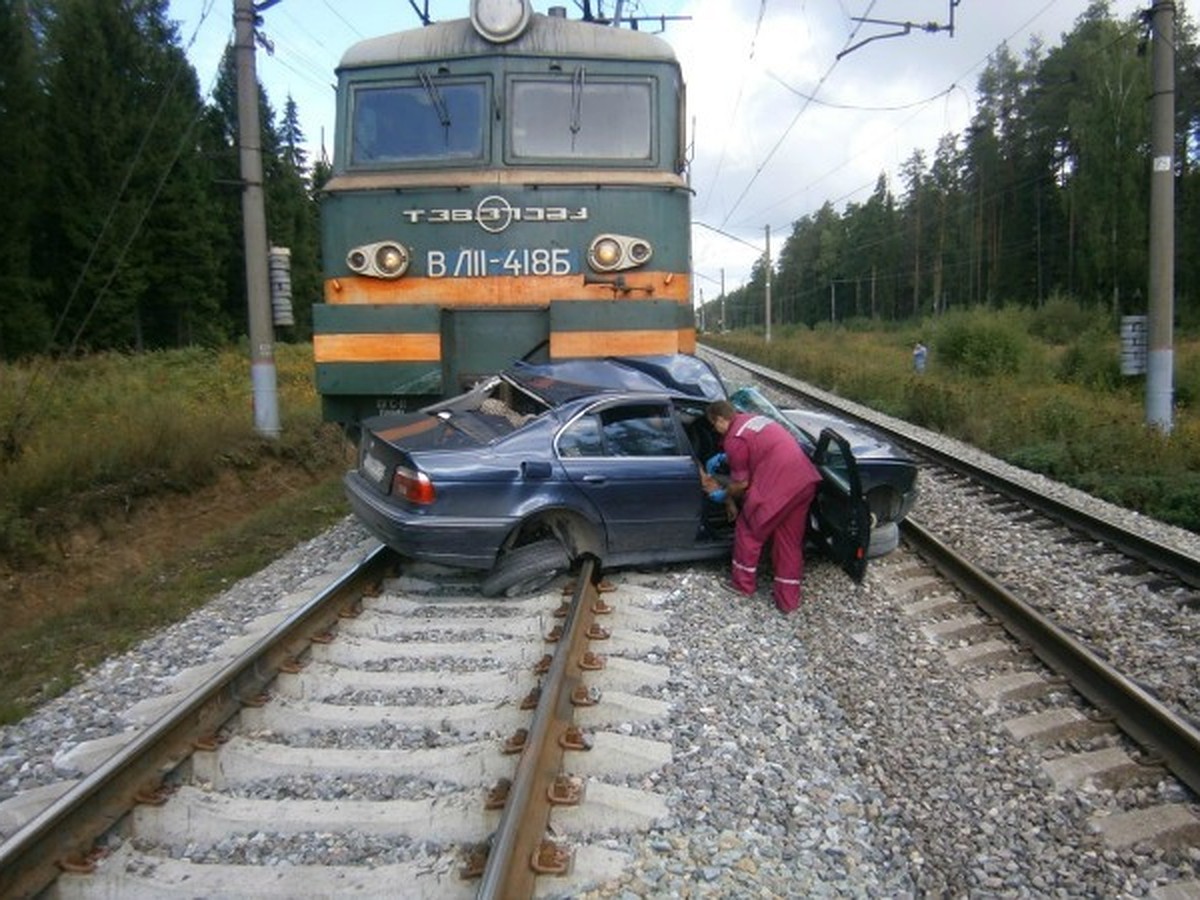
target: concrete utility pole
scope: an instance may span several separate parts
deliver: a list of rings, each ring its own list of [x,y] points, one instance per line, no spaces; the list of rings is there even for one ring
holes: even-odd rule
[[[258,89],[255,65],[255,9],[253,0],[234,0],[235,47],[237,70],[238,128],[240,169],[243,186],[244,245],[251,354],[251,373],[256,430],[264,437],[278,437],[280,431],[268,271],[268,255],[264,200]]]
[[[1174,160],[1175,68],[1174,37],[1175,5],[1173,0],[1158,0],[1150,9],[1153,85],[1151,117],[1152,160],[1150,210],[1148,342],[1146,396],[1146,423],[1169,435],[1173,427],[1173,394],[1174,236]]]
[[[771,285],[772,281],[770,243],[770,226],[766,224],[765,229],[765,342],[769,343],[771,339],[771,322],[772,310]]]
[[[725,290],[725,275],[724,268],[721,268],[720,273],[721,301],[720,310],[721,332],[728,330],[728,325],[726,317]]]

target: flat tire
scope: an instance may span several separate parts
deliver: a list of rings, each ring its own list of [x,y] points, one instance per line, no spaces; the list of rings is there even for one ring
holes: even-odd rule
[[[555,539],[545,539],[510,549],[498,558],[493,568],[483,580],[480,586],[481,594],[490,597],[518,597],[534,593],[544,587],[569,568],[570,560],[562,545]]]

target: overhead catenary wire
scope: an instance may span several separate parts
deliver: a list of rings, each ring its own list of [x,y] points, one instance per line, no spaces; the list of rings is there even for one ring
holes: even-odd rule
[[[782,145],[810,104],[810,99],[802,105],[761,163],[757,166],[753,175],[733,205],[722,220],[721,227],[724,228],[730,218],[740,205],[763,171]],[[818,81],[813,93],[814,98],[818,95],[827,80],[837,66],[840,60],[836,57]],[[846,42],[846,46],[851,45],[862,25],[860,21],[852,30]],[[868,17],[878,1],[871,0],[863,16]]]
[[[1058,0],[1048,0],[1039,9],[1028,17],[1006,37],[1002,39],[982,57],[957,76],[946,89],[918,103],[915,111],[919,112],[923,105],[936,102],[949,94],[971,74],[987,63],[994,53],[1016,36],[1024,32],[1050,9],[1057,4]],[[825,80],[833,70],[837,60],[833,63],[811,94],[802,93],[786,85],[792,92],[804,99],[804,103],[794,119],[769,156],[760,163],[751,181],[747,186],[735,207],[726,214],[721,227],[726,226],[744,197],[776,151],[798,120],[811,105],[824,103],[817,96]],[[844,160],[836,166],[824,172],[803,186],[782,197],[776,197],[766,209],[773,209],[797,196],[808,191],[817,184],[844,168],[870,150],[864,147],[862,151]],[[749,227],[748,223],[761,221],[763,209],[740,219],[741,224]],[[876,110],[861,106],[847,105],[846,108],[852,111],[872,112]],[[900,132],[914,117],[909,117],[893,129],[893,134]],[[846,47],[855,40],[858,28],[851,31],[846,41]],[[867,10],[861,18],[869,17],[873,4]],[[840,3],[847,18],[852,18],[845,9],[844,3]],[[775,223],[781,227],[786,227],[786,223]],[[871,179],[870,186],[876,181]]]
[[[751,38],[748,59],[748,63],[753,63],[757,42],[766,11],[767,5],[767,0],[761,0],[754,32]],[[719,181],[724,164],[729,145],[730,132],[727,131],[722,142],[721,150],[716,168],[711,179],[713,184]],[[729,117],[731,121],[736,121],[741,104],[746,81],[746,74],[744,69],[733,107]],[[707,194],[705,204],[701,211],[701,216],[707,207]]]
[[[1000,40],[984,55],[953,79],[948,88],[923,100],[911,115],[895,126],[891,133],[898,134],[919,114],[924,105],[938,102],[955,90],[966,92],[960,85],[972,74],[988,63],[1001,48],[1008,45],[1016,36],[1024,32],[1051,8],[1056,5],[1057,0],[1049,0],[1006,36]],[[798,195],[806,192],[838,172],[846,168],[859,158],[870,151],[871,147],[865,147],[858,153],[847,157],[836,165],[824,171],[800,187],[783,196],[773,198],[769,204],[733,223],[732,227],[760,227],[765,213],[787,203]],[[1124,39],[1139,27],[1135,24],[1124,29],[1106,45],[1093,51],[1093,55],[1100,55],[1116,43]],[[834,202],[844,201],[864,190],[870,190],[877,183],[877,178],[872,178],[858,187],[845,193]],[[786,232],[794,216],[785,222],[773,222],[771,227]],[[855,111],[875,111],[869,108],[851,105],[847,108]],[[804,107],[821,102],[814,94]],[[802,97],[809,96],[793,90]]]

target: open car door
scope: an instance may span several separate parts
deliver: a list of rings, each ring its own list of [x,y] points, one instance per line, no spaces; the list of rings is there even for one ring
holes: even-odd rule
[[[819,542],[824,553],[839,563],[855,582],[861,582],[867,567],[867,550],[870,539],[870,512],[863,494],[856,461],[846,440],[834,430],[826,428],[822,432],[812,459],[824,478],[812,507],[811,516],[816,520]]]

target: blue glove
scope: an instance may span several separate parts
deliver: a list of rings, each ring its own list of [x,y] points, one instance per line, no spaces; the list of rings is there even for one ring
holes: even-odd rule
[[[723,452],[719,452],[708,459],[705,468],[707,473],[711,475],[715,473],[719,467],[727,462],[727,455]]]
[[[710,500],[716,503],[722,503],[725,501],[727,494],[725,488],[720,488],[713,491],[707,495]]]

